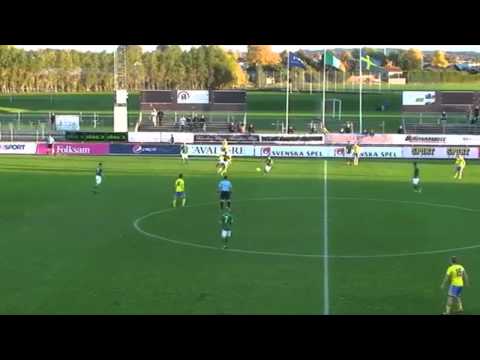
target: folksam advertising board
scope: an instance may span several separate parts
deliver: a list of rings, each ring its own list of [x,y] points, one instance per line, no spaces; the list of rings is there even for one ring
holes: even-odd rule
[[[55,121],[56,125],[56,129],[62,131],[79,131],[80,129],[79,115],[57,115]]]
[[[110,144],[110,154],[119,154],[142,155],[176,155],[180,154],[180,145],[156,145],[134,144]]]
[[[479,147],[468,147],[456,146],[446,147],[424,146],[416,146],[412,147],[402,147],[403,158],[433,159],[451,159],[455,158],[456,154],[461,154],[467,159],[477,159],[479,156]]]
[[[104,155],[109,154],[110,146],[108,143],[54,143],[54,150],[57,155]],[[37,145],[36,154],[48,154],[48,149],[47,144],[43,143]]]
[[[35,154],[36,152],[37,144],[35,143],[19,142],[3,142],[5,143],[0,143],[0,154]]]

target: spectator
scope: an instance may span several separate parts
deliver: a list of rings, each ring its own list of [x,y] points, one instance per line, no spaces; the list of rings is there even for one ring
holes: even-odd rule
[[[480,111],[479,106],[476,106],[473,112],[473,115],[472,124],[477,123],[479,120],[480,115]]]
[[[312,120],[310,124],[310,133],[312,134],[316,132],[315,125],[314,121]]]
[[[206,130],[206,120],[204,115],[202,115],[199,120],[200,126],[205,133]]]
[[[364,135],[368,135],[368,130],[366,129],[364,129],[362,133]]]
[[[328,134],[329,132],[327,128],[325,127],[323,122],[320,122],[319,125],[320,127],[319,132],[323,134]]]
[[[397,131],[398,134],[404,134],[404,130],[402,125],[400,125]]]
[[[193,127],[193,129],[196,129],[198,126],[199,122],[199,118],[196,116],[194,116],[193,119],[192,123]]]
[[[157,112],[157,123],[160,127],[162,124],[162,122],[164,114],[162,111],[158,111],[160,112]]]
[[[186,125],[188,130],[191,130],[192,126],[192,120],[188,115],[186,118]]]
[[[248,132],[250,133],[254,133],[255,129],[254,131],[254,126],[251,122],[248,126]]]
[[[372,129],[370,129],[369,134],[370,136],[374,136],[375,134],[374,130]]]
[[[445,111],[442,111],[441,116],[441,121],[447,121],[447,115]]]
[[[345,131],[344,127],[341,127],[340,129],[340,133],[345,133]]]
[[[56,120],[56,116],[55,113],[52,113],[50,117],[50,120],[51,130],[55,130],[56,124],[55,125]]]
[[[351,123],[349,122],[346,123],[345,133],[350,133],[352,132]]]
[[[235,126],[234,122],[231,122],[229,125],[229,131],[232,133],[236,132],[235,131]]]
[[[173,145],[175,142],[173,134],[171,134],[170,143],[171,144]]]
[[[157,126],[157,117],[158,113],[156,109],[152,106],[151,119],[151,120],[155,127]]]
[[[289,126],[287,132],[289,134],[293,134],[295,131],[296,130],[292,127],[294,126]]]
[[[180,126],[180,130],[183,132],[185,128],[186,120],[184,116],[182,114],[182,117],[181,117],[179,122]]]

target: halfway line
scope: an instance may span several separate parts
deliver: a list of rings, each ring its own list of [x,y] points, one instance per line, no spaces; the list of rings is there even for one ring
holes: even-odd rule
[[[328,198],[327,191],[327,160],[324,160],[324,248],[323,252],[324,258],[324,315],[328,315],[330,313],[329,294],[329,269],[328,262],[329,260],[328,253],[328,201],[327,196]]]

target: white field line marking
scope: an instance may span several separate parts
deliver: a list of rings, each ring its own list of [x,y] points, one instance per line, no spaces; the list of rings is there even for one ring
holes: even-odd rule
[[[324,315],[328,315],[330,311],[329,296],[329,258],[328,235],[328,203],[327,180],[327,160],[324,160],[324,192],[323,196],[324,200],[324,244],[323,252],[324,260]]]
[[[153,234],[143,230],[139,225],[141,221],[154,215],[170,212],[176,210],[172,208],[151,212],[134,220],[133,225],[138,232],[148,237],[157,239],[178,245],[221,251],[257,255],[309,258],[325,258],[356,259],[385,258],[424,255],[429,255],[456,251],[469,250],[480,248],[480,244],[455,248],[426,251],[388,254],[364,255],[332,255],[293,253],[249,250],[231,248],[224,250],[218,247],[187,242],[171,239],[161,235]],[[330,199],[343,200],[372,201],[398,203],[419,205],[437,207],[450,208],[470,212],[480,212],[480,209],[473,209],[454,205],[396,200],[368,198],[344,197],[330,197]],[[236,202],[261,201],[304,200],[319,200],[323,197],[269,197],[252,199],[236,200]],[[200,207],[216,204],[218,202],[210,202],[186,206],[188,208]]]

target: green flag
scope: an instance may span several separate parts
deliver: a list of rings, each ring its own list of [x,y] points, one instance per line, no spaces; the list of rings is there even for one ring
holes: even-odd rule
[[[325,64],[333,67],[338,70],[343,71],[345,71],[345,68],[343,63],[330,52],[327,51],[325,55]]]

